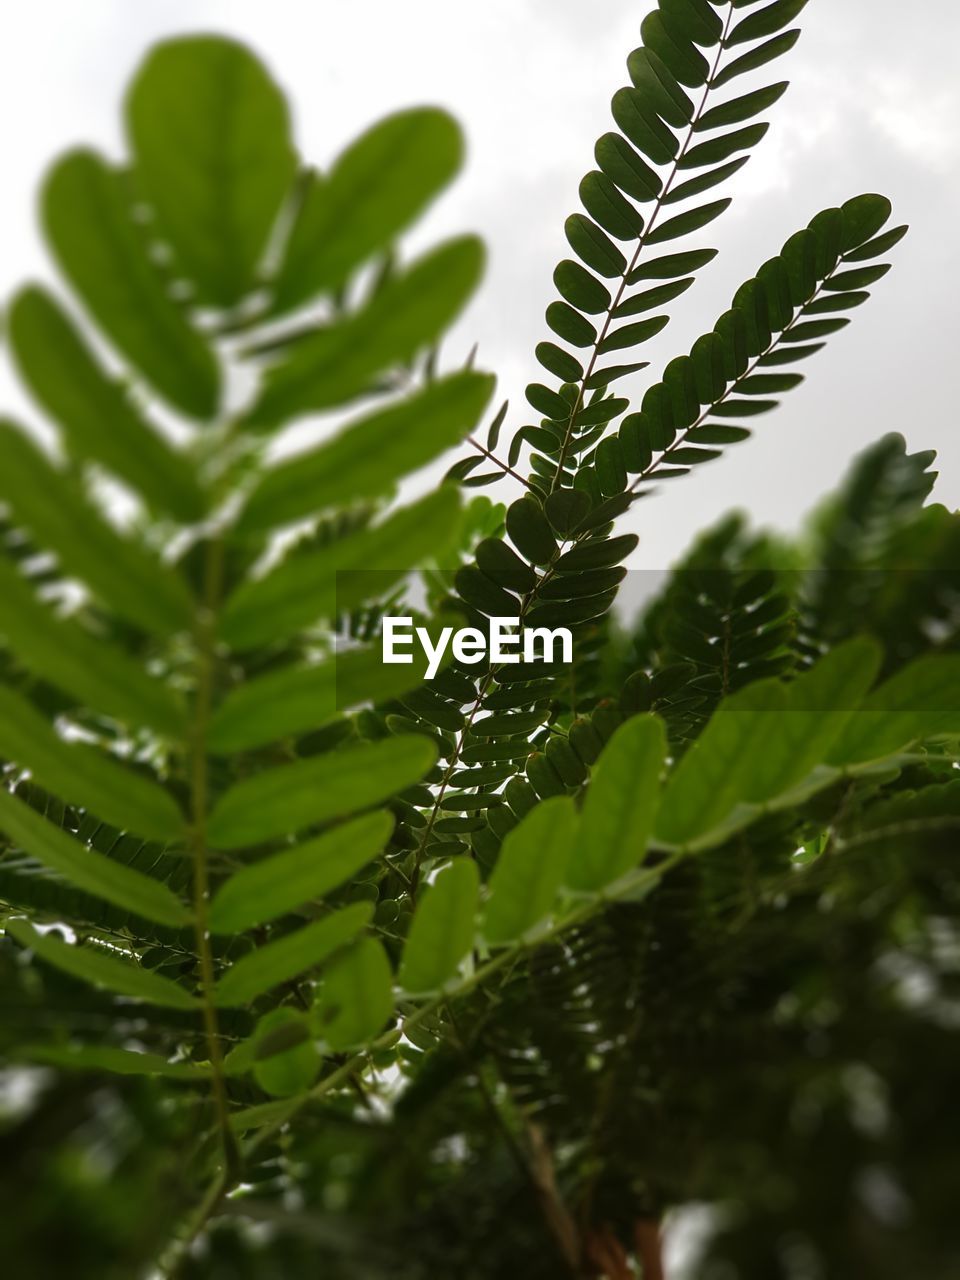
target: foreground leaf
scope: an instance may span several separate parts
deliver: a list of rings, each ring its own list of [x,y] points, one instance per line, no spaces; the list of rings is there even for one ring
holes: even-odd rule
[[[191,995],[180,985],[161,975],[139,967],[131,961],[119,959],[105,949],[94,949],[91,945],[82,946],[70,945],[49,934],[40,934],[25,919],[7,919],[3,925],[4,931],[42,959],[74,977],[117,994],[160,1006],[191,1010],[199,1007],[200,1001]]]
[[[400,985],[410,993],[423,993],[439,990],[457,974],[461,963],[473,945],[479,889],[479,875],[476,863],[469,857],[459,857],[439,872],[418,904],[405,946],[399,976]]]
[[[294,847],[264,858],[234,873],[220,888],[213,899],[209,913],[210,929],[216,933],[237,933],[276,918],[305,904],[319,899],[348,880],[383,850],[395,823],[392,815],[384,810],[365,815]]]
[[[78,888],[154,922],[175,927],[189,924],[191,912],[167,886],[88,847],[44,818],[27,804],[0,787],[0,831],[32,857],[60,875]]]

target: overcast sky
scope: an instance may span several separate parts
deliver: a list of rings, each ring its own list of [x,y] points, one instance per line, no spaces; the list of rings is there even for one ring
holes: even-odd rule
[[[552,298],[551,269],[565,252],[562,220],[575,209],[578,180],[592,164],[593,141],[609,127],[609,98],[626,79],[624,64],[650,4],[642,0],[403,0],[32,0],[8,8],[0,57],[0,119],[3,123],[4,197],[0,212],[0,290],[6,295],[25,275],[48,271],[34,226],[34,191],[49,158],[65,145],[85,140],[118,152],[116,104],[130,72],[153,39],[184,30],[216,30],[242,36],[262,52],[293,101],[301,151],[321,167],[366,124],[400,105],[429,102],[445,105],[462,121],[470,144],[466,173],[433,212],[418,241],[461,229],[479,229],[491,248],[490,268],[481,294],[447,345],[451,360],[479,341],[481,365],[495,371],[521,425],[523,386],[537,374],[531,349],[545,334],[542,310]],[[914,448],[938,448],[943,475],[937,496],[953,508],[960,503],[960,442],[951,404],[958,357],[954,298],[960,279],[960,81],[956,73],[960,10],[957,0],[810,0],[800,46],[777,65],[771,79],[790,78],[793,87],[771,114],[772,131],[731,187],[735,205],[708,233],[721,254],[676,308],[674,322],[648,350],[653,373],[713,324],[739,283],[819,209],[869,189],[887,193],[913,233],[895,252],[895,269],[846,330],[804,368],[809,380],[758,426],[756,437],[627,517],[642,537],[635,565],[660,568],[681,552],[691,534],[732,506],[747,507],[763,522],[789,528],[834,481],[854,452],[886,430],[900,430]],[[10,404],[13,390],[6,374],[0,376],[3,404]]]

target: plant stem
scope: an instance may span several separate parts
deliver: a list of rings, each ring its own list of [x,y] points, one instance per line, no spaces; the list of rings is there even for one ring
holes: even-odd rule
[[[203,598],[196,625],[197,676],[190,756],[191,845],[193,856],[193,899],[197,953],[200,961],[204,1026],[211,1069],[212,1089],[223,1153],[225,1177],[232,1181],[239,1168],[239,1149],[230,1124],[215,998],[215,983],[208,917],[209,891],[207,834],[208,786],[207,735],[212,704],[215,655],[215,620],[222,587],[223,543],[216,538],[207,547]]]

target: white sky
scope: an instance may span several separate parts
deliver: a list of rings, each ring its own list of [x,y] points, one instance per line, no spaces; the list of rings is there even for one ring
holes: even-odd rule
[[[85,140],[115,151],[120,142],[116,108],[123,86],[146,47],[161,34],[214,29],[247,38],[265,57],[293,101],[301,150],[322,167],[362,127],[399,105],[430,101],[450,107],[465,127],[471,147],[466,174],[434,210],[418,241],[461,229],[478,229],[488,241],[492,262],[481,294],[446,346],[451,361],[479,340],[481,365],[498,373],[514,427],[527,420],[522,387],[539,374],[531,349],[547,333],[542,318],[554,263],[567,252],[561,223],[577,207],[576,184],[592,163],[593,141],[609,127],[610,94],[626,80],[625,57],[635,43],[648,0],[487,0],[479,5],[436,0],[41,0],[19,5],[6,0],[0,60],[0,119],[3,123],[4,196],[0,212],[0,295],[27,276],[49,271],[34,227],[34,192],[48,160],[63,146]],[[885,191],[914,230],[895,252],[895,269],[850,326],[804,368],[809,378],[774,415],[758,420],[756,438],[636,509],[628,519],[642,537],[634,565],[659,568],[680,553],[693,533],[732,506],[748,507],[761,521],[789,528],[834,481],[855,451],[886,430],[901,430],[913,448],[937,447],[941,457],[940,501],[960,505],[960,443],[951,411],[958,331],[953,305],[960,261],[960,82],[956,74],[960,8],[955,0],[810,0],[801,44],[769,76],[792,79],[792,89],[770,115],[774,126],[748,167],[733,180],[734,207],[703,238],[722,252],[674,311],[675,321],[647,350],[652,374],[714,323],[739,283],[819,209],[865,190]],[[0,372],[0,403],[15,402],[6,371]]]

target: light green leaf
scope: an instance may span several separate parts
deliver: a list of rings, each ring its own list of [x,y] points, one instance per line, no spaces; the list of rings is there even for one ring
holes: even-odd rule
[[[254,1078],[264,1091],[278,1097],[289,1097],[303,1092],[314,1082],[320,1065],[320,1058],[311,1033],[307,1017],[299,1011],[287,1006],[274,1009],[258,1021],[252,1042]]]
[[[154,922],[175,927],[190,923],[191,913],[167,886],[88,847],[44,818],[28,805],[5,790],[0,788],[0,831],[32,857],[59,874],[78,888]]]
[[[330,659],[316,664],[283,668],[245,682],[229,693],[212,717],[207,739],[208,750],[218,754],[228,754],[251,749],[289,735],[320,727],[336,714],[338,659]]]
[[[565,880],[578,826],[578,816],[572,798],[564,796],[549,799],[537,805],[504,839],[490,882],[490,896],[486,906],[482,930],[485,940],[494,945],[508,943],[521,939],[548,916],[555,903],[557,892]]]
[[[181,581],[147,552],[112,528],[85,498],[73,478],[53,466],[20,428],[8,420],[0,420],[0,498],[10,507],[18,523],[26,528],[44,550],[54,551],[65,573],[77,576],[118,613],[144,628],[164,635],[188,626],[193,615],[189,595]]]
[[[82,464],[94,458],[138,493],[152,506],[185,522],[202,519],[207,503],[188,460],[165,442],[160,433],[146,421],[125,389],[106,374],[63,309],[41,286],[28,286],[15,295],[8,314],[10,343],[19,371],[36,400],[62,428],[68,450]]]
[[[151,262],[143,230],[136,225],[125,179],[92,151],[78,150],[66,154],[49,173],[41,199],[45,230],[62,269],[103,331],[162,397],[190,417],[207,420],[215,414],[220,393],[220,374],[212,352],[198,332],[192,329],[168,293],[165,282]]]
[[[753,775],[755,763],[762,754],[759,745],[765,736],[765,728],[781,719],[788,703],[784,685],[772,679],[754,682],[724,701],[714,714],[698,740],[692,744],[666,784],[656,824],[656,838],[669,844],[686,845],[719,825],[742,799],[747,779]]]
[[[435,342],[460,312],[481,278],[484,259],[483,245],[476,237],[464,236],[441,245],[385,284],[362,310],[299,341],[283,360],[273,365],[265,375],[263,390],[243,424],[250,428],[265,430],[313,412],[343,404],[370,389],[377,375],[392,367],[405,365],[419,352]]]
[[[344,428],[333,440],[310,452],[298,454],[267,473],[254,490],[237,524],[241,532],[259,531],[301,519],[327,508],[388,493],[399,480],[459,441],[476,426],[492,394],[495,380],[487,375],[466,371],[441,379],[404,400]]]
[[[457,172],[462,162],[463,142],[459,127],[445,112],[430,108],[418,108],[394,114],[371,128],[342,154],[327,177],[312,175],[292,230],[276,280],[273,313],[283,313],[324,291],[338,288],[371,254],[388,249],[397,235],[416,218]]]
[[[436,761],[436,746],[420,734],[414,738],[386,739],[375,743],[355,745],[263,771],[235,784],[216,804],[208,821],[208,835],[213,847],[236,848],[249,846],[367,808],[420,780]]]
[[[210,1068],[204,1064],[182,1061],[169,1062],[158,1054],[127,1050],[109,1046],[74,1044],[69,1045],[36,1043],[19,1046],[11,1051],[12,1060],[52,1066],[59,1069],[107,1073],[130,1076],[159,1076],[176,1080],[195,1080],[209,1078]]]
[[[934,654],[917,659],[898,672],[868,696],[828,755],[827,762],[833,766],[846,767],[889,756],[910,745],[939,737],[960,735],[960,656],[953,654]]]
[[[202,298],[222,307],[234,305],[253,288],[266,243],[295,175],[296,158],[291,141],[287,103],[261,63],[243,45],[222,37],[192,36],[162,42],[150,51],[132,83],[126,103],[127,127],[134,158],[136,185],[159,215],[163,236],[170,241],[182,270],[197,284]]]
[[[751,769],[744,777],[739,799],[748,803],[760,804],[773,800],[798,784],[825,760],[829,748],[850,721],[876,677],[882,660],[881,648],[875,641],[864,638],[852,640],[836,648],[787,686],[787,698],[783,714],[769,716],[759,729],[759,737],[750,753]]]
[[[460,965],[473,946],[479,889],[479,877],[476,863],[468,856],[457,858],[439,872],[418,903],[404,949],[399,976],[400,984],[406,991],[419,994],[439,990],[457,974]]]
[[[599,892],[639,865],[646,850],[660,798],[660,779],[666,753],[666,742],[662,722],[652,715],[634,716],[615,731],[594,767],[583,808],[577,838],[569,860],[566,882],[573,890]]]
[[[40,602],[26,581],[7,557],[0,556],[0,633],[27,669],[66,691],[97,712],[109,715],[138,727],[148,726],[172,738],[182,734],[186,716],[180,700],[164,683],[148,675],[136,662],[111,644],[97,638],[74,621],[57,617],[52,609]]]
[[[459,533],[460,501],[456,488],[446,485],[413,505],[397,510],[379,525],[359,532],[318,550],[291,554],[263,578],[243,584],[229,600],[221,620],[221,637],[235,649],[246,649],[283,638],[340,609],[349,609],[376,599],[424,563],[440,558]]]
[[[175,982],[161,975],[139,967],[131,960],[119,958],[104,948],[95,948],[91,945],[68,945],[50,934],[40,934],[25,919],[7,919],[3,924],[4,931],[45,961],[74,977],[117,994],[165,1007],[190,1010],[198,1008],[201,1002]]]
[[[394,819],[389,812],[379,811],[361,817],[279,853],[261,859],[237,871],[219,888],[212,901],[209,916],[211,931],[222,934],[238,933],[271,920],[321,898],[326,893],[337,888],[383,851],[393,829]]]
[[[253,950],[236,961],[218,981],[216,992],[217,1003],[223,1006],[246,1005],[257,996],[315,967],[352,939],[371,917],[373,909],[371,903],[361,902],[347,907]]]
[[[382,945],[376,939],[365,937],[353,945],[326,973],[316,1001],[317,1029],[334,1051],[343,1051],[370,1041],[381,1031],[393,1010],[392,973],[387,955]]]
[[[69,803],[85,809],[112,825],[152,840],[176,840],[183,832],[183,819],[175,800],[159,784],[110,758],[98,748],[88,744],[66,741],[51,728],[47,719],[34,708],[28,700],[12,689],[0,686],[0,757],[26,768],[41,785]]]

